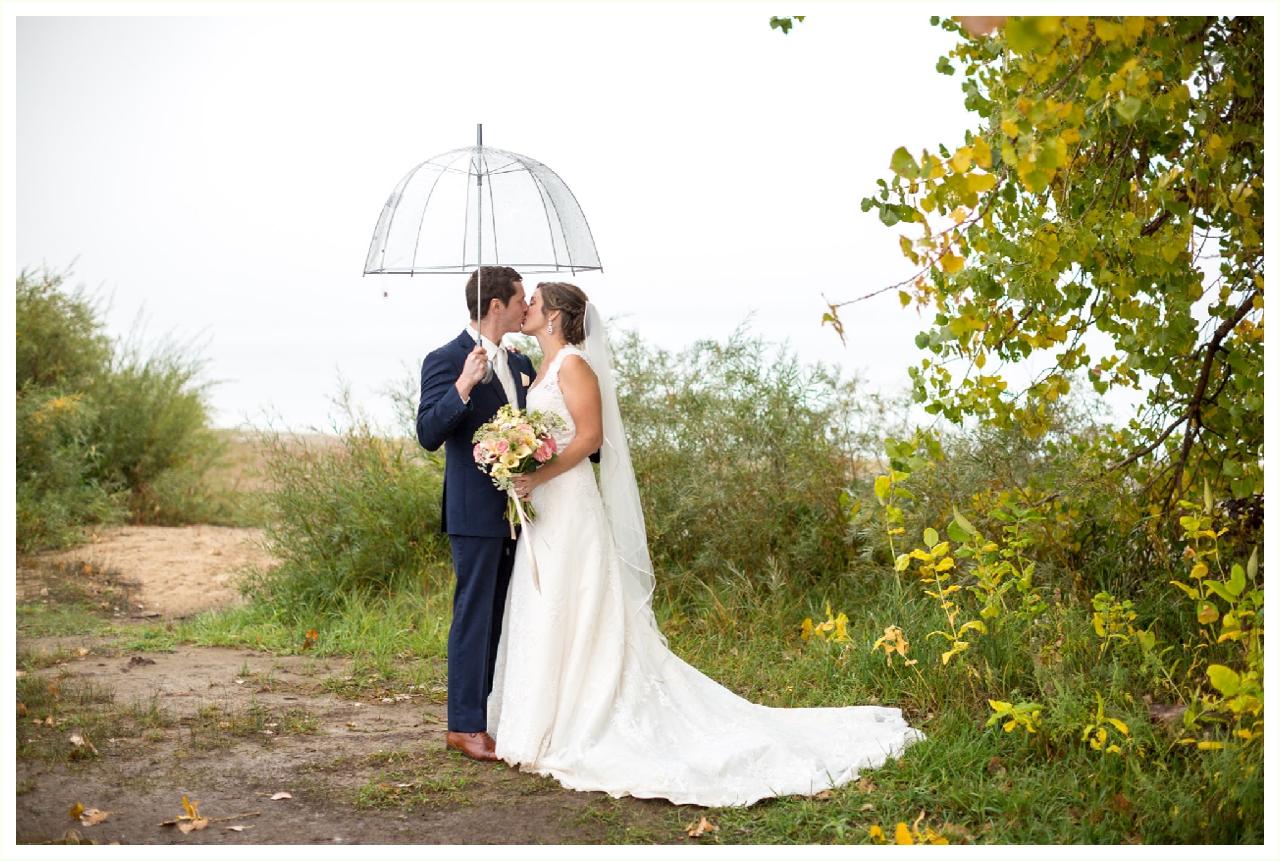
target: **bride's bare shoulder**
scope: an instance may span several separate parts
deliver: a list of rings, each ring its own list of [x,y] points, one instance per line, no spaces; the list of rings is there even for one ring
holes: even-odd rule
[[[594,383],[598,378],[583,354],[579,351],[574,350],[567,353],[561,361],[559,370],[562,379],[575,380],[589,380]]]

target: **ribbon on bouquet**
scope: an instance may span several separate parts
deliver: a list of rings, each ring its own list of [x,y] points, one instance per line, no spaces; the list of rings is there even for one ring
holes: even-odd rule
[[[526,534],[525,545],[527,549],[533,584],[537,592],[541,594],[537,565],[533,549],[533,544],[531,528],[531,521],[525,509],[521,500],[514,490],[507,491],[514,503],[522,529]],[[514,522],[511,526],[512,539],[515,538]]]

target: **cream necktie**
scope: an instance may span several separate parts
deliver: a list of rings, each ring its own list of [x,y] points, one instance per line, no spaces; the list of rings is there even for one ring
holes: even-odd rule
[[[510,404],[514,407],[518,406],[514,381],[508,363],[507,351],[499,345],[494,345],[485,338],[487,352],[490,346],[494,346],[495,350],[490,354],[493,361],[494,371],[500,382]]]

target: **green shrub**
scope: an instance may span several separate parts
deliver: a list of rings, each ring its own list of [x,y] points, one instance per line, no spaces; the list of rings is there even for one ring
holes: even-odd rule
[[[87,296],[81,286],[67,293],[63,286],[68,273],[58,273],[46,269],[38,273],[22,270],[18,277],[16,287],[15,325],[16,386],[20,393],[27,386],[83,391],[108,367],[111,355],[110,340],[102,333],[101,310],[93,299]]]
[[[391,592],[407,578],[435,577],[449,558],[448,538],[439,532],[444,456],[423,451],[415,440],[387,439],[362,416],[357,415],[345,395],[341,402],[349,424],[330,442],[272,430],[259,433],[256,441],[266,457],[265,477],[271,488],[265,495],[271,513],[264,533],[270,551],[282,562],[277,569],[256,572],[243,584],[247,594],[306,612],[339,608],[349,592]]]
[[[80,290],[63,292],[64,274],[45,271],[39,274],[22,271],[17,280],[15,311],[16,329],[16,402],[15,419],[16,541],[19,551],[27,552],[44,547],[62,547],[76,541],[81,523],[118,521],[124,508],[110,484],[99,481],[94,474],[98,453],[93,439],[94,409],[83,392],[106,372],[110,357],[110,342],[100,333],[100,309]]]
[[[778,571],[799,583],[811,584],[847,570],[851,552],[840,492],[858,478],[858,453],[870,436],[860,429],[868,413],[857,384],[820,365],[804,366],[787,346],[772,345],[740,328],[726,343],[700,342],[676,355],[646,345],[635,332],[621,332],[613,344],[620,402],[644,508],[651,552],[667,586],[698,591],[704,583],[737,570],[757,579]]]
[[[199,381],[204,363],[188,349],[163,341],[146,356],[136,340],[113,345],[103,332],[99,307],[81,289],[65,290],[66,274],[45,270],[39,274],[23,271],[17,279],[15,315],[17,326],[17,406],[16,413],[17,545],[22,552],[69,545],[78,539],[81,524],[119,521],[128,511],[136,522],[175,523],[202,520],[232,505],[206,488],[203,478],[221,450],[217,436],[209,429],[207,385]]]
[[[19,551],[28,552],[45,547],[63,547],[75,542],[80,524],[118,521],[124,514],[123,499],[91,476],[95,451],[89,440],[93,417],[80,394],[60,395],[56,390],[27,384],[18,394],[16,409],[16,540]]]
[[[200,481],[225,446],[209,425],[207,383],[200,382],[204,362],[184,348],[163,340],[147,354],[135,340],[120,345],[108,371],[86,393],[94,414],[93,436],[97,451],[92,476],[101,483],[128,490],[132,515],[137,522],[168,523],[184,522],[178,511],[167,511],[159,504],[164,495],[151,486],[157,483],[170,487],[176,483]]]

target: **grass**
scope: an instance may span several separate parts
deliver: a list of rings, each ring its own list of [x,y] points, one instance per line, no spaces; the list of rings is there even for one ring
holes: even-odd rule
[[[730,595],[701,608],[667,608],[663,629],[677,654],[741,695],[765,704],[792,707],[879,703],[898,707],[928,736],[895,760],[822,798],[784,798],[707,814],[721,828],[717,841],[777,843],[869,842],[872,825],[891,836],[897,822],[920,822],[956,843],[1147,843],[1260,842],[1261,838],[1261,746],[1213,751],[1189,749],[1151,726],[1144,703],[1134,695],[1144,679],[1120,663],[1064,660],[1045,675],[1058,683],[1061,701],[1049,704],[1046,722],[1058,721],[1036,736],[984,726],[990,710],[977,692],[1001,674],[984,659],[943,666],[922,634],[939,626],[934,607],[909,596],[898,600],[888,583],[878,589],[869,583],[856,603],[849,585],[829,596],[812,595],[803,609],[778,600],[734,604]],[[1083,688],[1103,690],[1111,704],[1133,733],[1122,756],[1091,749],[1069,726]],[[804,614],[821,619],[827,598],[849,614],[850,645],[798,640],[796,624]],[[892,667],[868,647],[890,623],[911,631],[919,664],[908,670],[898,658]],[[1088,624],[1083,607],[1063,608],[1064,624],[1080,629]],[[1031,681],[1013,673],[1001,683],[1030,694]],[[1066,639],[1084,641],[1084,632],[1076,629]]]
[[[194,716],[181,720],[188,731],[188,747],[199,750],[217,750],[228,749],[244,739],[267,745],[279,737],[314,734],[318,728],[318,720],[307,710],[298,706],[271,708],[259,704],[255,698],[247,707],[236,709],[217,703],[211,703],[200,708]]]
[[[99,634],[111,632],[119,611],[129,609],[132,589],[117,572],[95,567],[85,561],[65,563],[38,563],[26,584],[27,597],[15,607],[18,632],[28,638],[85,634]]]
[[[727,583],[681,602],[660,601],[658,619],[675,653],[740,695],[766,705],[796,707],[874,704],[899,707],[928,738],[862,778],[821,798],[781,798],[748,807],[705,811],[720,830],[699,840],[726,843],[868,843],[873,825],[891,836],[898,821],[928,827],[954,843],[1150,843],[1257,842],[1261,840],[1261,746],[1213,751],[1190,750],[1149,722],[1141,693],[1155,688],[1156,675],[1144,669],[1136,652],[1115,648],[1100,661],[1085,602],[1065,597],[1014,652],[978,646],[945,668],[940,663],[941,642],[924,636],[944,623],[939,608],[908,582],[900,593],[887,570],[866,567],[818,592]],[[442,670],[449,611],[447,596],[425,581],[394,596],[354,595],[341,611],[282,623],[275,610],[256,604],[199,616],[171,626],[149,625],[120,629],[116,640],[93,651],[188,645],[248,646],[270,652],[312,655],[316,687],[354,700],[408,693],[444,698]],[[18,680],[28,719],[18,721],[18,755],[65,762],[85,760],[65,743],[72,727],[97,746],[107,738],[147,738],[174,723],[155,699],[118,708],[106,692],[77,678],[55,680],[56,694],[32,674]],[[361,808],[417,808],[466,803],[467,777],[451,767],[443,751],[408,751],[373,755],[360,765],[375,770],[349,800]],[[256,704],[237,710],[212,705],[185,723],[189,746],[206,750],[314,731],[315,719],[302,709],[269,710]],[[596,800],[577,814],[602,842],[643,843],[661,840],[628,806],[655,802]],[[986,691],[1002,690],[1007,697],[1039,695],[1053,689],[1039,736],[987,727]],[[1092,750],[1073,727],[1091,714],[1093,691],[1104,693],[1109,713],[1125,721],[1132,735],[1122,756]],[[827,604],[849,616],[849,644],[800,639],[800,621],[825,618]],[[905,630],[916,665],[907,668],[896,655],[892,664],[870,646],[890,624]],[[65,649],[51,654],[23,652],[19,662],[30,671],[80,657]],[[255,673],[246,664],[241,675],[264,690],[278,684],[272,671]],[[350,659],[341,676],[321,672],[335,658]],[[672,819],[691,819],[693,808],[671,808]],[[557,783],[521,781],[541,793]],[[309,647],[305,635],[313,623],[320,634]]]

